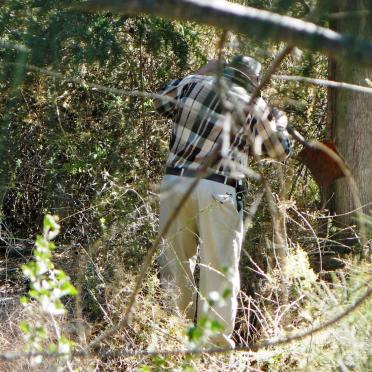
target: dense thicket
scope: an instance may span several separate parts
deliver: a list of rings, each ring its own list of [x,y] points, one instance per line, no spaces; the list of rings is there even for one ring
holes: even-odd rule
[[[47,212],[59,215],[62,223],[61,244],[75,251],[86,249],[111,228],[106,249],[100,253],[121,256],[121,262],[139,264],[156,231],[156,207],[149,215],[143,204],[143,198],[154,207],[151,194],[162,173],[168,142],[169,123],[154,114],[151,100],[104,92],[80,83],[71,82],[69,78],[80,78],[87,82],[127,90],[143,90],[154,93],[166,82],[196,69],[209,58],[216,57],[220,31],[195,25],[161,20],[156,18],[116,16],[112,14],[87,14],[70,10],[50,0],[42,4],[25,0],[8,4],[2,11],[0,24],[5,40],[11,44],[21,44],[30,49],[28,53],[10,49],[2,49],[2,86],[5,93],[1,98],[3,139],[2,147],[3,189],[2,222],[15,240],[17,246],[26,247],[40,228],[43,216]],[[275,80],[265,94],[267,99],[287,112],[291,122],[309,137],[320,137],[326,128],[325,89],[301,86],[297,83],[286,84]],[[280,48],[267,42],[260,45],[240,35],[232,35],[226,45],[225,59],[236,53],[253,55],[268,66]],[[281,68],[282,72],[307,76],[315,75],[325,77],[326,61],[316,54],[306,52],[301,60],[289,56]],[[303,169],[294,161],[290,168],[294,178],[287,177],[288,193],[305,195],[304,201],[317,205],[318,191],[314,182],[303,174]],[[254,249],[260,245],[271,220],[269,209],[263,208],[259,212],[246,243],[255,258],[265,266],[265,251]],[[259,184],[250,182],[250,202],[254,199]],[[48,75],[48,71],[63,73],[65,79]],[[281,191],[272,169],[273,183],[277,193]],[[304,9],[294,5],[294,14],[301,14]],[[244,282],[251,288],[252,279],[247,271],[248,278]],[[45,71],[33,71],[30,66],[42,67]]]
[[[80,235],[83,240],[94,231],[93,205],[111,198],[108,176],[113,177],[122,184],[144,183],[139,188],[145,195],[148,181],[159,176],[164,148],[158,138],[167,138],[167,125],[155,122],[151,107],[151,101],[100,92],[87,87],[51,77],[42,72],[29,71],[23,63],[50,69],[70,77],[78,77],[94,83],[127,90],[155,91],[166,81],[178,74],[183,74],[189,62],[190,48],[194,48],[193,62],[199,63],[204,59],[196,45],[200,35],[188,25],[179,25],[157,19],[116,17],[112,15],[88,15],[56,7],[55,1],[47,1],[42,4],[32,1],[14,2],[2,9],[0,26],[4,39],[13,44],[19,43],[31,49],[25,54],[12,50],[2,49],[2,88],[4,93],[1,98],[2,118],[2,171],[8,170],[7,177],[3,177],[2,188],[5,193],[3,206],[4,220],[17,237],[31,237],[40,225],[41,217],[47,210],[65,217],[81,211],[68,220],[65,231],[72,236]],[[89,219],[88,228],[84,234],[71,232]],[[122,199],[106,203],[123,203]]]
[[[2,99],[2,187],[4,220],[17,237],[31,237],[40,224],[42,215],[48,210],[64,218],[81,211],[66,222],[66,233],[74,235],[72,231],[88,217],[90,229],[94,226],[92,215],[98,210],[90,207],[110,197],[111,189],[107,175],[113,177],[122,185],[138,185],[137,190],[143,195],[147,194],[148,180],[156,181],[161,171],[166,147],[167,125],[154,115],[150,100],[105,93],[68,81],[68,77],[79,77],[89,82],[127,90],[143,90],[154,92],[167,81],[195,69],[215,53],[218,31],[158,19],[118,17],[110,14],[91,15],[64,9],[53,1],[40,3],[33,1],[12,2],[2,9],[0,26],[5,42],[24,45],[30,49],[28,53],[10,49],[2,49]],[[269,93],[277,98],[279,93],[283,99],[274,101],[289,112],[292,120],[301,126],[308,126],[311,134],[319,133],[324,123],[324,90],[310,88],[311,96],[302,88],[288,90],[288,85],[276,82]],[[325,73],[324,61],[310,52],[299,65],[289,58],[283,71],[306,75]],[[230,48],[227,53],[241,52],[256,55],[267,64],[277,49],[267,44],[265,48],[259,48],[249,40],[242,39],[237,50]],[[66,80],[49,76],[46,72],[37,72],[27,69],[28,64],[65,74]],[[84,236],[92,236],[91,231],[85,230]]]
[[[1,249],[15,248],[23,252],[32,247],[35,234],[40,230],[45,213],[59,214],[62,230],[57,242],[57,257],[60,263],[81,287],[84,320],[93,335],[118,320],[123,312],[134,276],[157,231],[157,186],[162,174],[168,145],[169,123],[154,113],[151,99],[129,96],[124,91],[155,92],[167,81],[194,71],[210,58],[217,58],[220,30],[183,22],[174,22],[144,16],[138,17],[83,13],[69,8],[71,1],[39,0],[17,0],[3,4],[0,13],[0,90],[1,133],[0,144]],[[314,284],[307,262],[308,256],[314,269],[324,275],[324,254],[333,252],[333,222],[324,218],[325,211],[319,211],[320,199],[318,186],[295,157],[302,147],[296,144],[293,156],[282,168],[268,164],[265,171],[274,192],[274,199],[286,214],[291,269],[288,301],[304,306],[289,320],[279,295],[281,275],[272,246],[272,223],[269,206],[264,202],[257,212],[248,232],[241,264],[242,282],[241,308],[237,325],[237,341],[253,339],[262,332],[265,336],[276,335],[279,327],[300,326],[333,311],[335,297],[351,303],[357,296],[369,275],[363,265],[360,278],[350,263],[350,272],[334,276],[336,292],[322,303],[320,299],[331,290],[325,284]],[[325,88],[273,80],[263,94],[268,101],[284,110],[289,115],[289,122],[308,138],[324,139],[327,134],[327,97]],[[160,310],[163,297],[159,290],[155,274],[144,285],[134,325],[112,339],[110,347],[146,348],[159,342],[154,330],[162,326],[169,335],[179,335],[178,324]],[[285,59],[277,73],[327,78],[327,62],[325,57],[312,52],[298,50]],[[259,44],[244,36],[230,34],[224,48],[224,57],[228,58],[237,53],[255,56],[267,68],[281,47],[266,40]],[[315,2],[249,0],[240,3],[303,18]],[[297,349],[275,353],[254,366],[280,370],[288,361],[297,367],[305,363],[290,353],[305,355],[308,346],[300,345]],[[262,185],[250,180],[247,210],[260,192]],[[139,362],[116,359],[106,368],[135,368]],[[327,25],[327,5],[320,1],[319,23]],[[328,364],[315,356],[312,366],[339,366],[338,362]],[[368,348],[362,348],[361,367],[368,364]],[[332,358],[337,354],[338,347],[325,343]],[[347,358],[354,360],[355,350],[351,348]],[[123,89],[123,94],[105,88]],[[250,307],[253,300],[262,307]],[[354,279],[349,288],[345,282]],[[73,318],[73,305],[68,303]],[[160,326],[152,325],[158,318]],[[355,332],[361,332],[364,322]],[[102,368],[107,360],[98,363]],[[364,341],[365,333],[359,338]]]

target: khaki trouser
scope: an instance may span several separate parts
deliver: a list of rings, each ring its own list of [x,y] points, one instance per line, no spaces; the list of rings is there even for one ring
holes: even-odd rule
[[[207,317],[212,320],[217,320],[223,327],[222,333],[213,336],[210,341],[219,346],[233,346],[231,335],[233,331],[237,309],[237,297],[240,287],[240,282],[238,266],[243,236],[242,214],[236,210],[236,190],[232,187],[213,181],[202,179],[188,199],[173,222],[165,240],[163,249],[159,258],[162,287],[167,289],[173,299],[178,310],[190,319],[194,319],[196,308],[196,297],[198,293],[197,320]],[[165,225],[169,217],[192,182],[193,178],[165,175],[161,187],[160,218],[160,230]],[[193,275],[198,247],[200,256],[200,272],[199,289],[196,288]]]

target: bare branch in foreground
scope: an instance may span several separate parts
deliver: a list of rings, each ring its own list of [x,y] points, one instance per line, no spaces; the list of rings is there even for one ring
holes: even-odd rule
[[[162,98],[162,95],[159,94],[136,90],[127,90],[88,82],[82,78],[65,75],[64,74],[47,69],[28,64],[24,64],[24,69],[42,74],[62,81],[74,83],[83,87],[88,87],[95,91],[99,91],[105,93],[109,93],[123,96],[148,98],[152,99],[157,98]],[[19,63],[3,63],[11,65],[19,66]]]
[[[372,94],[372,88],[364,86],[357,85],[343,82],[338,82],[329,80],[313,78],[305,77],[301,76],[279,75],[273,75],[272,78],[274,80],[295,81],[309,83],[309,84],[318,85],[336,88],[349,90],[358,92],[363,93]]]
[[[81,3],[76,7],[89,11],[107,11],[125,14],[147,14],[177,20],[186,20],[206,24],[252,36],[260,40],[270,38],[277,41],[281,41],[318,51],[341,58],[346,58],[360,62],[372,64],[372,43],[349,35],[343,35],[326,28],[318,26],[312,23],[262,10],[221,0],[91,0],[85,3]]]

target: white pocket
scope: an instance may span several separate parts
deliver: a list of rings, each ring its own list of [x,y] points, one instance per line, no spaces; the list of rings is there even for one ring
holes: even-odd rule
[[[231,213],[235,216],[240,216],[238,211],[237,209],[235,197],[236,196],[231,193],[227,193],[223,194],[217,192],[213,192],[212,195],[213,200],[214,200],[220,205],[221,209],[225,213],[227,213],[230,217]]]
[[[219,194],[221,193],[213,192],[212,195],[213,199],[222,204],[229,203],[231,203],[231,201],[234,205],[233,195],[228,193],[224,194]]]

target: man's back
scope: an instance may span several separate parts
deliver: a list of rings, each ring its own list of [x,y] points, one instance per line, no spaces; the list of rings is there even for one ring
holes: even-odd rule
[[[167,167],[191,169],[197,169],[206,157],[212,152],[222,139],[226,122],[225,118],[227,111],[231,112],[228,135],[230,144],[227,158],[222,160],[212,171],[228,176],[234,171],[231,169],[232,161],[246,167],[248,154],[253,152],[252,145],[256,155],[268,155],[278,158],[286,157],[287,148],[279,139],[275,123],[269,123],[273,118],[265,101],[260,98],[256,99],[252,105],[248,107],[251,95],[247,88],[223,76],[219,88],[216,76],[190,75],[182,79],[171,81],[162,92],[165,98],[156,101],[155,106],[159,113],[171,119],[174,123],[170,144],[170,150],[167,162]],[[225,100],[223,105],[221,101],[221,96]]]

